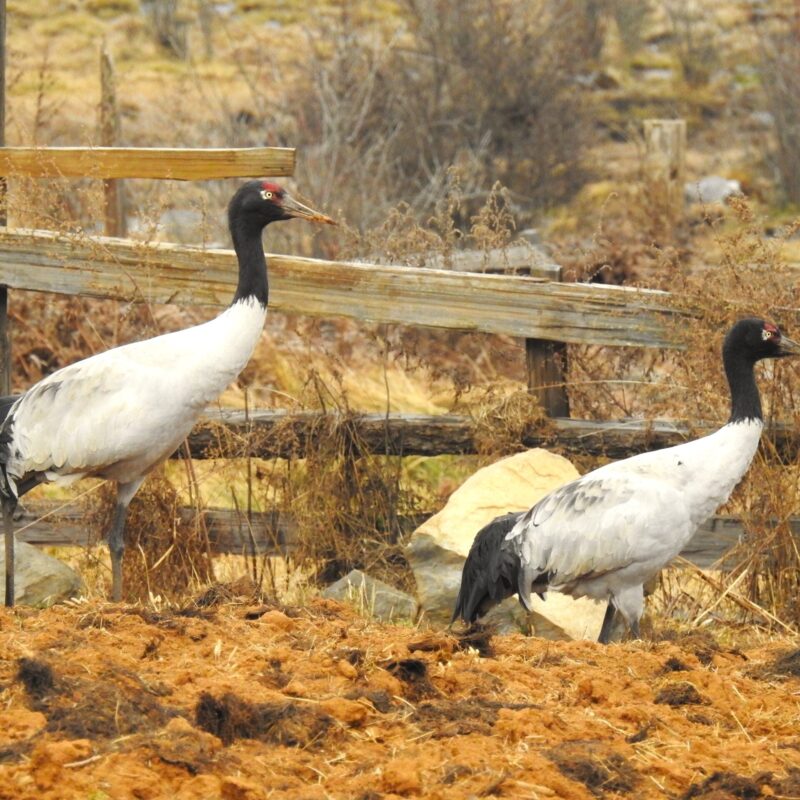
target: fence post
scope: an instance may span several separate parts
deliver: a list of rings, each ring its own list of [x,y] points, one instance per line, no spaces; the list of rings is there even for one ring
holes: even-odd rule
[[[105,44],[101,47],[100,62],[101,93],[100,114],[100,146],[110,147],[118,145],[120,127],[118,109],[117,111],[113,62]],[[116,179],[108,179],[103,181],[105,200],[104,206],[105,216],[105,233],[109,236],[122,237],[126,236],[126,217],[122,182]]]
[[[538,401],[549,417],[569,417],[569,403],[565,379],[567,358],[566,343],[534,338],[525,338],[526,366],[529,392],[537,397]],[[534,268],[530,273],[556,281],[562,281],[562,270],[560,266],[547,265],[542,272]]]
[[[656,220],[665,219],[670,229],[677,225],[683,217],[686,144],[686,120],[660,120],[652,119],[644,121],[645,152],[644,165],[644,176],[650,203]]]
[[[8,313],[8,288],[0,285],[0,395],[9,395],[11,391],[10,365],[11,361],[11,346]],[[5,105],[6,17],[6,0],[0,0],[0,147],[5,146]],[[7,226],[7,179],[3,176],[0,180],[0,226]]]

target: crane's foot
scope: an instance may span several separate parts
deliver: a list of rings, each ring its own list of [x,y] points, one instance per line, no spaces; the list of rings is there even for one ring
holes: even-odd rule
[[[122,598],[122,568],[121,557],[115,560],[112,555],[112,577],[111,598],[112,602],[121,602]]]

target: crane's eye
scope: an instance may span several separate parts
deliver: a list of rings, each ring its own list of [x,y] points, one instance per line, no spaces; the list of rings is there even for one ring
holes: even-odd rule
[[[261,194],[262,199],[267,200],[271,200],[273,197],[273,192],[269,190],[263,190],[262,189]]]
[[[770,339],[773,335],[771,331],[765,329],[763,330],[762,331],[762,340],[766,340]]]

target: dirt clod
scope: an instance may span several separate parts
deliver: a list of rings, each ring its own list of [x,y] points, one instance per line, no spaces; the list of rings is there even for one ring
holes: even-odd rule
[[[668,705],[674,707],[688,705],[702,705],[707,704],[707,700],[701,696],[697,689],[689,682],[683,681],[670,684],[659,691],[654,698],[654,703]]]
[[[37,706],[47,717],[47,730],[65,736],[77,739],[107,739],[139,732],[164,725],[174,713],[161,706],[150,692],[145,691],[135,682],[112,676],[109,680],[93,681],[72,681],[68,690],[57,698]]]
[[[17,680],[23,684],[27,693],[33,698],[40,699],[54,689],[55,681],[53,670],[46,662],[29,658],[20,658],[18,662]]]
[[[427,697],[436,692],[429,678],[427,665],[424,661],[417,659],[397,659],[384,664],[384,668],[403,683],[407,689],[410,697],[414,698]]]
[[[220,745],[218,739],[205,732],[192,727],[185,719],[178,717],[170,721],[160,736],[155,737],[150,745],[154,754],[164,763],[183,768],[191,775],[196,775],[208,768],[214,761]]]
[[[685,671],[689,671],[690,669],[685,663],[676,657],[672,656],[665,661],[660,671],[661,674],[667,674],[672,672]]]
[[[195,717],[197,726],[221,739],[228,746],[238,739],[255,739],[269,743],[294,747],[306,747],[321,739],[327,733],[333,721],[329,715],[309,707],[291,703],[272,703],[252,704],[228,692],[218,699],[207,693],[202,693],[195,709]]]
[[[692,800],[692,798],[704,798],[708,800],[722,800],[722,798],[735,798],[739,800],[757,800],[763,796],[760,785],[751,779],[731,772],[720,771],[714,773],[700,784],[693,783],[682,796],[680,800]]]
[[[651,720],[640,726],[636,732],[626,737],[625,741],[630,744],[633,744],[644,741],[648,736],[655,724],[653,720]]]
[[[363,698],[369,701],[374,708],[379,712],[385,714],[390,712],[393,707],[393,702],[389,693],[384,690],[366,691],[362,689],[355,689],[345,695],[346,699],[357,700]]]
[[[494,658],[495,652],[491,641],[496,631],[495,627],[491,625],[473,624],[468,628],[457,636],[456,645],[457,649],[465,650],[471,648],[477,650],[480,655],[485,658]]]
[[[800,677],[800,649],[788,652],[778,657],[773,664],[771,671],[775,674],[794,677]]]
[[[594,794],[599,797],[607,793],[630,793],[639,781],[639,775],[622,755],[599,743],[593,742],[569,742],[546,752],[547,758],[551,760],[564,775],[583,784]]]

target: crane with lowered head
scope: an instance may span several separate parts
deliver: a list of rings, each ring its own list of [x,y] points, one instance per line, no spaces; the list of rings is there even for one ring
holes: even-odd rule
[[[465,562],[453,616],[471,624],[500,601],[517,593],[522,606],[531,611],[530,593],[544,594],[548,589],[609,601],[598,641],[608,643],[617,610],[635,638],[639,636],[639,623],[644,607],[644,584],[677,556],[699,527],[730,495],[747,470],[756,451],[763,426],[762,407],[753,369],[759,360],[800,354],[800,346],[783,335],[776,325],[755,317],[737,321],[725,336],[722,357],[731,397],[731,412],[727,424],[708,436],[665,449],[643,453],[599,468],[545,495],[528,511],[498,517],[478,532]]]

